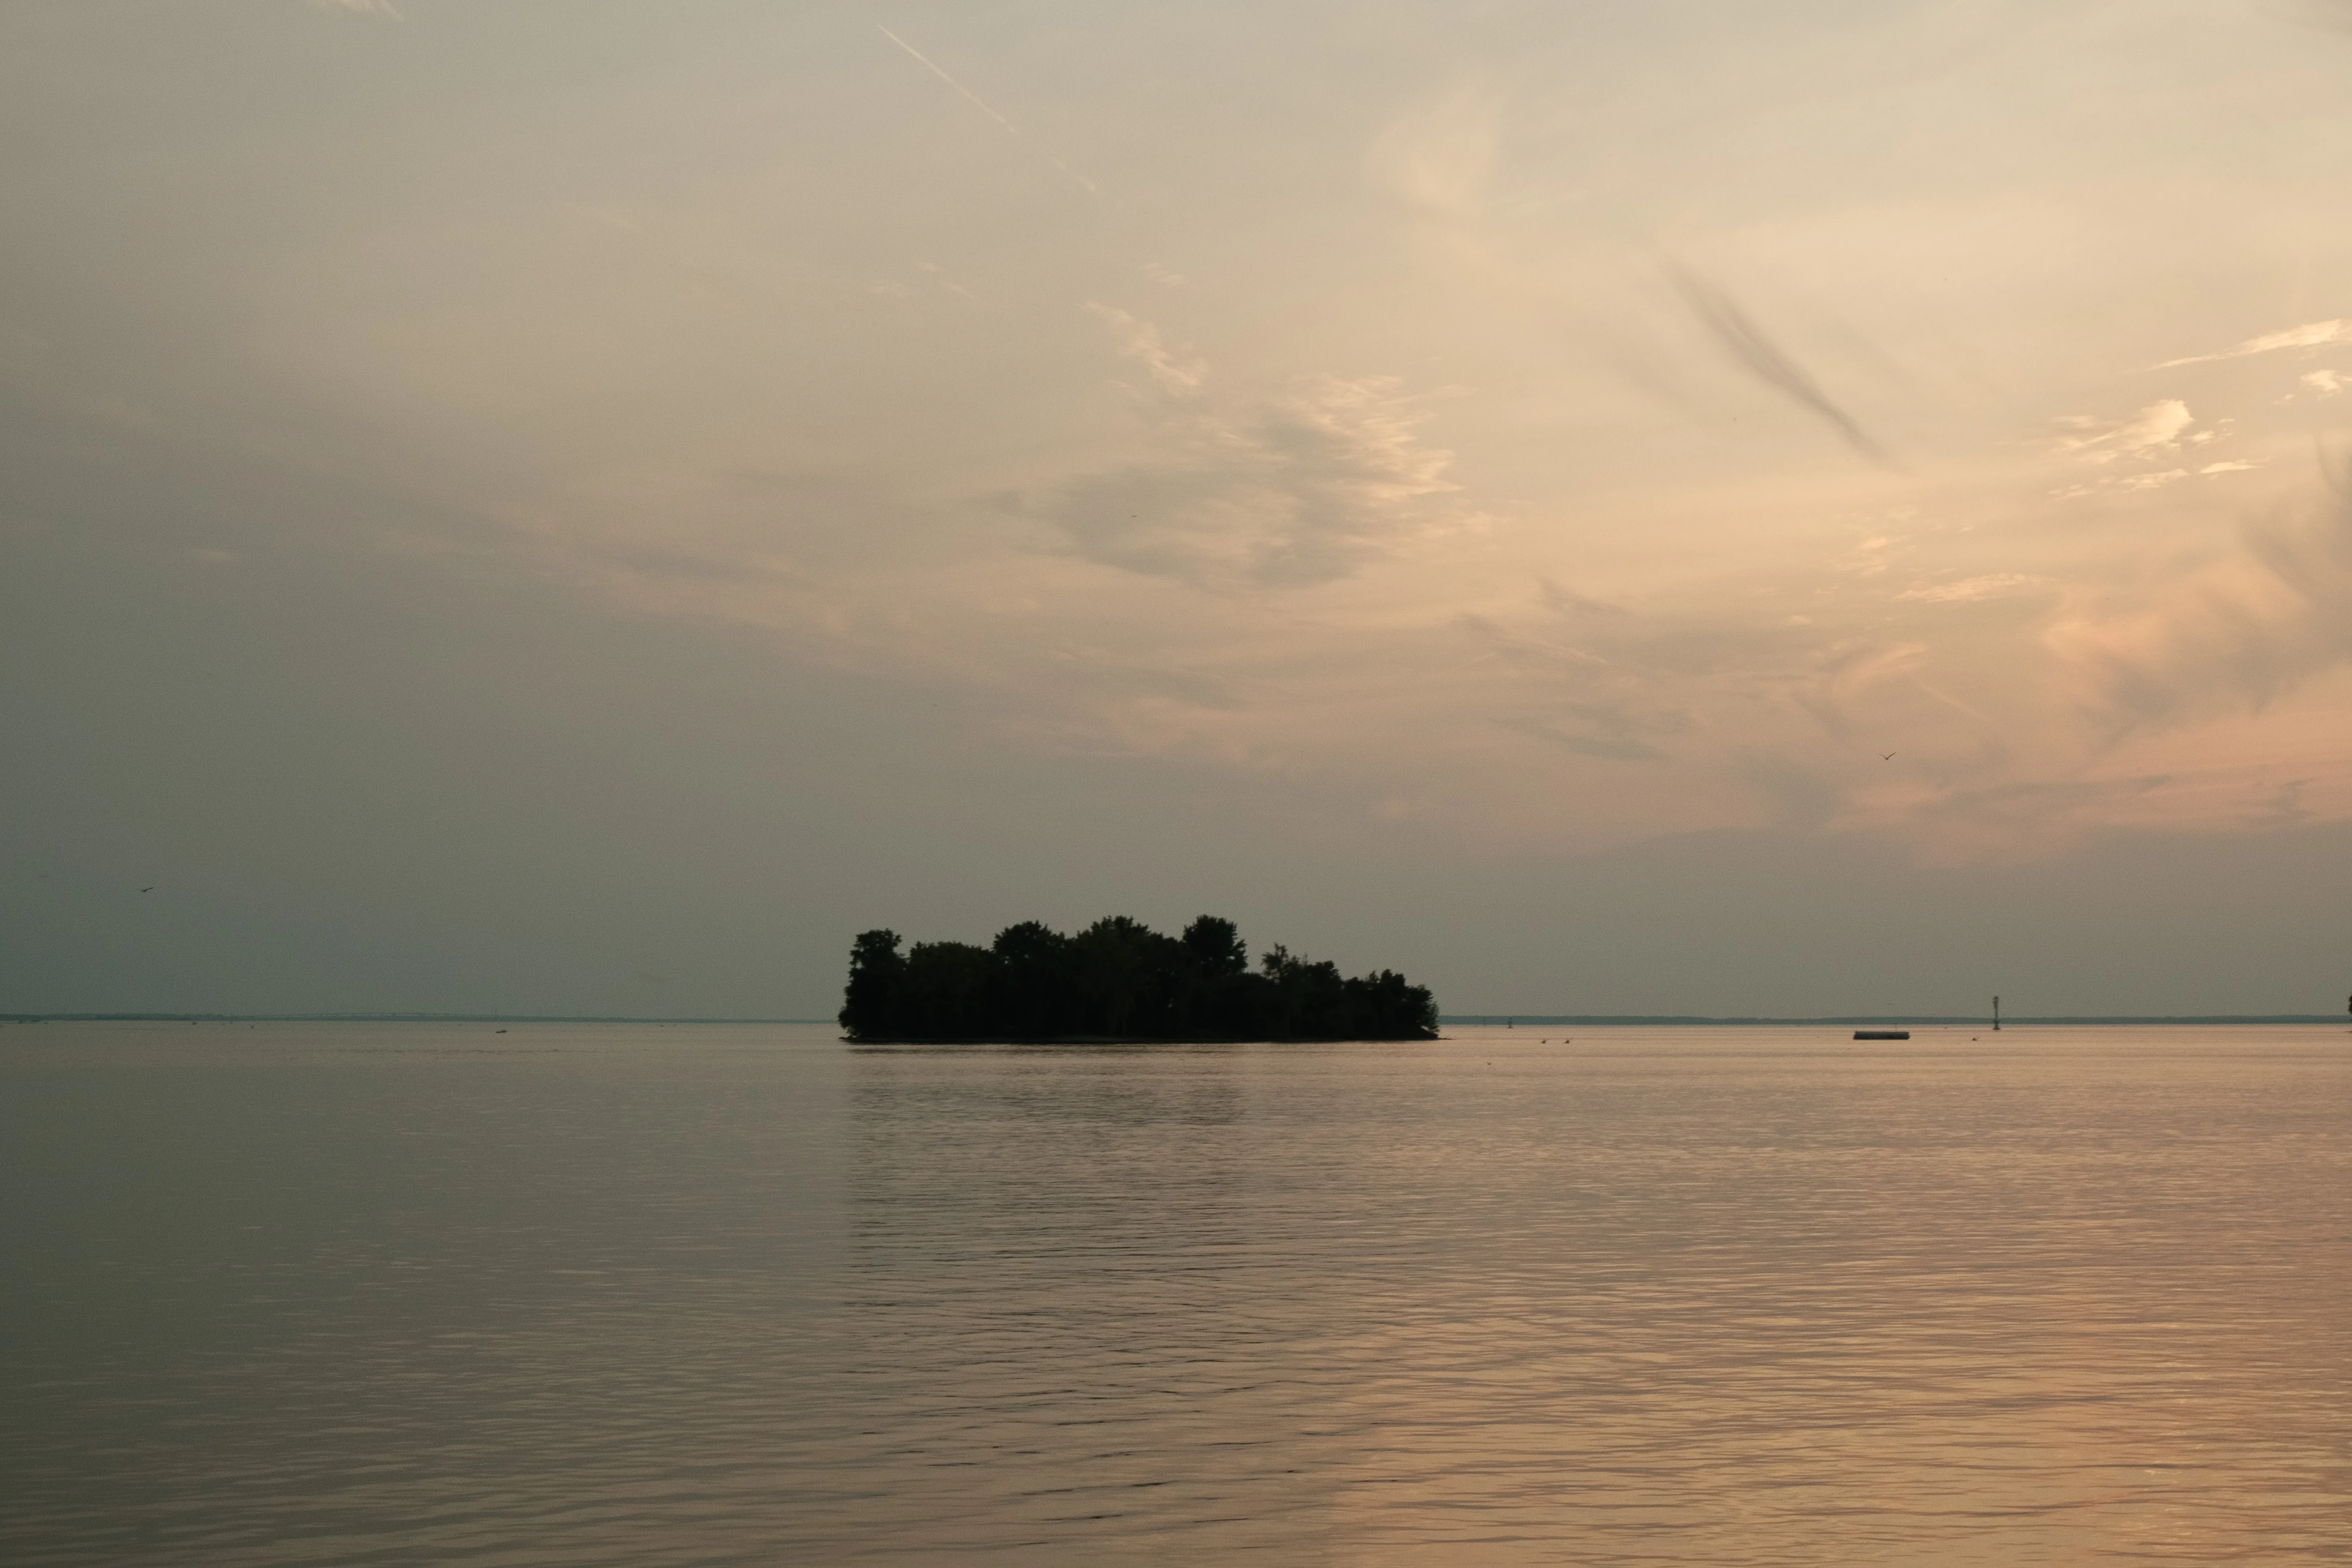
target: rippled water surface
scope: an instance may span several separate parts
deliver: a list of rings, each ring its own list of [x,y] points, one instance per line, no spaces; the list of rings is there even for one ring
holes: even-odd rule
[[[1,1028],[0,1560],[12,1564],[606,1563],[1204,1561],[1245,1552],[1295,1563],[2295,1563],[2352,1561],[2352,1033],[2322,1028],[1921,1030],[1909,1043],[1856,1043],[1825,1029],[1467,1030],[1433,1045],[849,1050],[815,1027],[50,1024]]]

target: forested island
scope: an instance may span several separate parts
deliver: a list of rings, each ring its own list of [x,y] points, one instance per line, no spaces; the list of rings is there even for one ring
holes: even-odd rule
[[[856,937],[841,1023],[850,1040],[860,1042],[1236,1041],[1435,1039],[1438,1013],[1432,992],[1391,971],[1344,978],[1334,964],[1297,958],[1277,945],[1263,956],[1255,972],[1234,922],[1204,915],[1172,938],[1124,915],[1105,918],[1070,936],[1032,921],[1006,927],[987,948],[954,942],[918,943],[902,954],[897,932],[871,930]]]

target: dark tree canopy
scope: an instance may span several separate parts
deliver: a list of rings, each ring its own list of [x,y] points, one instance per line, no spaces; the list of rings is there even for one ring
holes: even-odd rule
[[[1438,1013],[1431,992],[1388,970],[1349,979],[1329,962],[1309,962],[1276,946],[1252,973],[1246,948],[1232,921],[1203,915],[1172,938],[1123,915],[1106,918],[1071,936],[1030,921],[1004,928],[987,949],[953,942],[918,943],[902,954],[898,933],[872,930],[855,938],[841,1024],[858,1041],[1118,1040],[1404,1040],[1434,1038]]]

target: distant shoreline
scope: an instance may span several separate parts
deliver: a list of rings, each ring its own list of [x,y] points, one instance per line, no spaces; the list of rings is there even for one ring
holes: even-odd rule
[[[0,1023],[131,1021],[191,1022],[361,1022],[519,1024],[522,1023],[740,1024],[835,1024],[835,1019],[820,1018],[650,1017],[614,1015],[442,1014],[435,1013],[310,1013],[239,1014],[185,1012],[87,1013],[0,1013]]]
[[[829,1018],[647,1017],[617,1015],[439,1014],[436,1013],[308,1013],[246,1014],[183,1012],[55,1013],[0,1013],[0,1025],[58,1022],[284,1022],[734,1025],[838,1025]],[[1709,1027],[1901,1026],[1990,1028],[1990,1017],[1900,1015],[1790,1017],[1715,1017],[1690,1015],[1441,1015],[1439,1024],[1465,1026]],[[2281,1014],[2273,1015],[2136,1015],[2003,1017],[2002,1027],[2117,1025],[2318,1025],[2347,1022],[2345,1014]]]
[[[1893,1025],[1991,1028],[1993,1021],[1989,1015],[1965,1016],[1874,1015],[1771,1018],[1645,1015],[1444,1015],[1440,1023],[1451,1025],[1583,1026],[1863,1026]],[[2003,1030],[2022,1025],[2307,1025],[2347,1022],[2347,1014],[2283,1014],[2279,1015],[2188,1015],[2003,1016],[2000,1022]]]

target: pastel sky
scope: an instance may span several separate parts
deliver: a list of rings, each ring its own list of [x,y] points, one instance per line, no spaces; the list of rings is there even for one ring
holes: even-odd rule
[[[2352,969],[2352,6],[2262,0],[1492,3],[992,0],[25,0],[0,12],[0,1010],[157,1009],[828,1014],[849,935],[870,925],[980,941],[1012,920],[1232,914],[1252,938],[1428,979],[1460,1011],[2332,1011]]]

